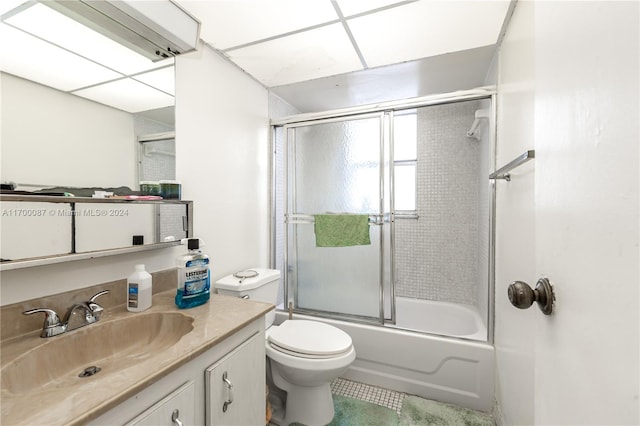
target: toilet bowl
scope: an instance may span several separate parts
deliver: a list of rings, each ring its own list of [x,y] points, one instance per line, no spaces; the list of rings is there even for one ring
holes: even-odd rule
[[[320,322],[301,320],[288,320],[277,326],[273,326],[267,330],[266,345],[266,352],[270,365],[273,384],[288,394],[282,419],[275,417],[274,421],[284,425],[296,422],[310,426],[325,425],[333,419],[335,413],[330,387],[330,383],[346,371],[357,357],[350,337],[340,329]]]
[[[269,393],[280,402],[274,405],[272,422],[283,426],[295,422],[308,426],[325,425],[331,422],[335,414],[330,387],[330,383],[346,371],[356,358],[356,353],[349,335],[336,327],[321,322],[305,320],[288,320],[279,325],[273,325],[275,314],[272,310],[265,318],[265,345],[267,360],[268,382],[270,388],[276,386]],[[218,293],[276,304],[280,272],[276,270],[254,268],[224,278],[216,282],[214,286]]]

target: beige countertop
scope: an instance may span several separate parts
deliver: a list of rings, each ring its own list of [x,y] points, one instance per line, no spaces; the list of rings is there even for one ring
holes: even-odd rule
[[[212,294],[209,302],[198,307],[181,310],[174,305],[175,289],[153,295],[153,306],[146,311],[139,313],[128,312],[124,305],[106,308],[100,321],[59,336],[44,338],[39,337],[39,332],[33,332],[0,342],[2,356],[1,425],[23,424],[81,424],[93,419],[126,400],[163,377],[206,351],[274,308],[271,304]],[[183,329],[192,325],[193,329],[175,343],[156,351],[152,344],[132,361],[125,363],[114,354],[96,354],[95,364],[104,370],[89,378],[78,378],[77,365],[65,366],[70,351],[92,351],[89,346],[104,347],[104,342],[90,343],[92,327],[106,327],[129,317],[141,317],[130,324],[146,324],[142,316],[151,314],[157,316],[160,312],[187,320],[180,323]],[[4,374],[11,368],[27,359],[36,350],[51,355],[51,359],[27,373],[43,385],[22,391],[22,381],[33,380],[25,376],[19,378],[12,374]],[[173,331],[170,325],[150,333],[170,335]],[[50,381],[47,370],[53,369],[58,377]],[[42,345],[49,345],[52,351],[42,350]],[[64,380],[60,379],[60,370],[64,372]],[[82,345],[74,344],[82,340]]]

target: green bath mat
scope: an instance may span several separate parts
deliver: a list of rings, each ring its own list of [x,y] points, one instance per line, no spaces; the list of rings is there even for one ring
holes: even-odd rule
[[[398,416],[395,411],[375,404],[339,395],[333,395],[335,411],[335,416],[329,426],[396,426],[398,423]]]
[[[490,415],[448,404],[442,403],[413,396],[408,396],[404,399],[401,411],[399,425],[404,426],[415,426],[419,425],[440,426],[494,426],[495,423]]]
[[[398,416],[396,412],[388,408],[364,401],[334,394],[333,398],[335,413],[333,420],[326,426],[398,426]],[[299,423],[293,423],[288,426],[306,426]]]

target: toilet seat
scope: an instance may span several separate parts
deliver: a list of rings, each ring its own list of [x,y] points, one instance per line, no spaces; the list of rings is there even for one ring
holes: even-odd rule
[[[271,327],[268,331],[267,336],[267,340],[270,346],[275,350],[296,357],[314,359],[323,359],[339,357],[352,349],[352,342],[351,338],[348,334],[337,328],[330,325],[315,321],[299,320],[291,320],[283,322],[279,327]]]

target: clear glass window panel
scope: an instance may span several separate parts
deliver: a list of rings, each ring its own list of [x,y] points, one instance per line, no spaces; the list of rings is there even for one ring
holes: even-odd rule
[[[394,196],[395,211],[416,211],[416,164],[396,164],[394,171],[394,184],[395,190]]]
[[[417,160],[417,116],[415,112],[396,115],[394,117],[394,161]]]

